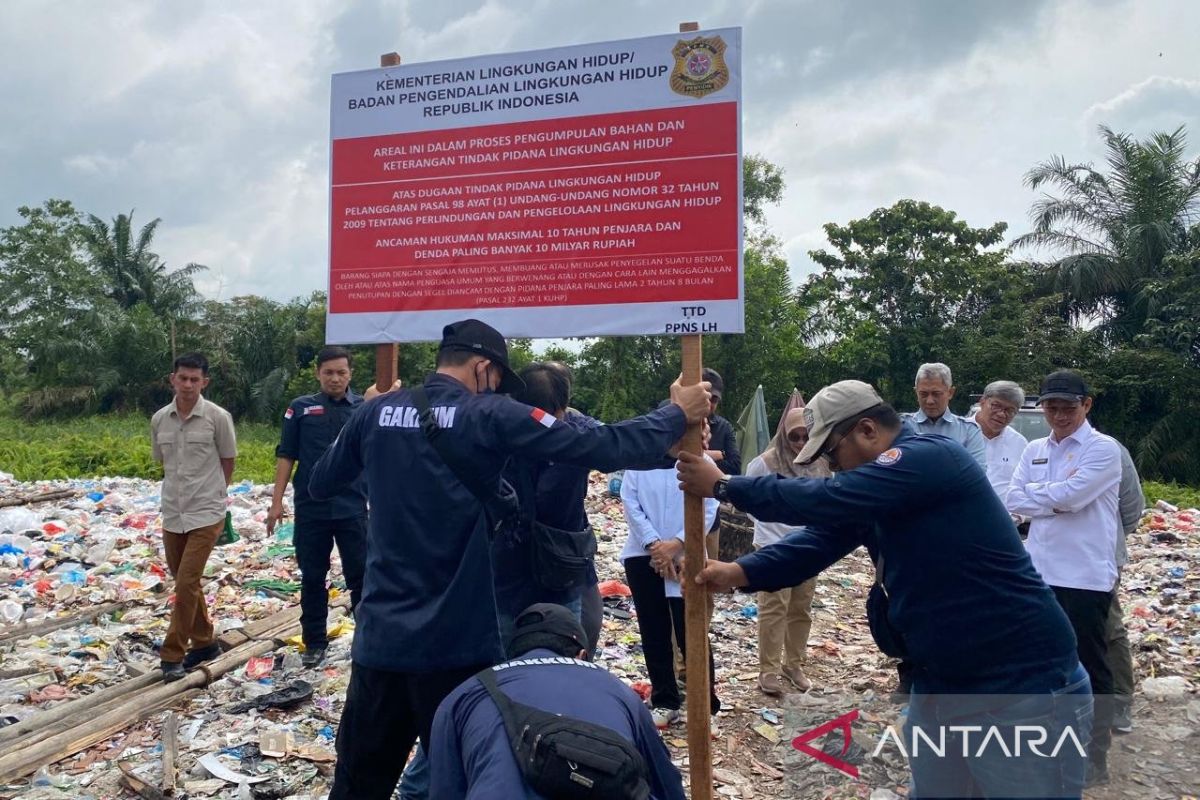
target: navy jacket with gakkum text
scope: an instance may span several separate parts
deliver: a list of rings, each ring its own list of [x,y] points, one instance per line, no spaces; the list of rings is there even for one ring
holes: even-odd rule
[[[810,527],[738,560],[754,589],[771,590],[798,585],[864,544],[877,566],[882,562],[881,579],[889,597],[888,618],[917,670],[914,686],[922,693],[1036,693],[1060,688],[1076,667],[1076,638],[1064,612],[1030,560],[1009,515],[992,490],[983,469],[959,443],[941,435],[917,435],[905,430],[877,460],[826,479],[785,479],[774,476],[730,479],[729,498],[737,507],[762,520]]]
[[[378,396],[361,406],[311,472],[308,491],[316,498],[333,496],[365,470],[371,509],[363,595],[356,611],[356,632],[352,653],[354,661],[376,669],[417,672],[497,663],[502,657],[493,586],[490,525],[479,500],[463,485],[424,436],[409,392],[403,389]],[[687,421],[681,408],[672,405],[630,421],[585,429],[561,423],[542,411],[492,393],[474,394],[453,377],[435,373],[424,383],[429,403],[445,442],[459,464],[469,465],[486,486],[495,486],[510,455],[585,466],[608,471],[661,457],[684,433]]]

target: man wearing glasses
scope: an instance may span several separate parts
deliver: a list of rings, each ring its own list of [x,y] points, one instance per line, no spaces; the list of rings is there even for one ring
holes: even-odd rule
[[[1052,742],[1069,730],[1086,744],[1092,703],[1086,672],[1080,667],[1071,625],[1020,542],[1009,515],[991,487],[982,468],[958,442],[943,436],[914,434],[868,384],[846,380],[820,390],[805,409],[809,438],[796,460],[803,465],[823,456],[836,474],[830,478],[730,477],[712,464],[685,453],[680,455],[680,485],[693,494],[727,500],[758,519],[806,527],[731,564],[709,559],[695,580],[714,591],[744,588],[769,591],[800,584],[864,544],[876,565],[876,582],[867,605],[872,634],[883,653],[911,661],[914,675],[906,741],[914,728],[947,741],[943,756],[914,748],[910,753],[914,797],[1080,797],[1086,768],[1082,747],[1062,746],[1053,757],[1006,756],[1001,748],[966,748],[967,726],[996,727],[1010,744],[1019,726],[1039,725]]]
[[[1011,381],[995,381],[987,385],[980,401],[980,409],[968,421],[976,425],[982,433],[986,454],[986,470],[988,479],[998,497],[1003,501],[1007,495],[1012,476],[1028,442],[1024,436],[1012,427],[1011,423],[1024,403],[1025,395],[1019,384]],[[1022,526],[1027,534],[1028,523]]]

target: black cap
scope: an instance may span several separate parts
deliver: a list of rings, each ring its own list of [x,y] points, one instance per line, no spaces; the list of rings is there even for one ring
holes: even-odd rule
[[[525,651],[518,645],[521,638],[530,634],[541,633],[559,636],[574,642],[582,650],[587,650],[586,635],[575,614],[563,606],[549,603],[538,603],[528,607],[516,618],[509,645],[509,653],[516,656]]]
[[[718,401],[723,397],[724,384],[723,379],[719,373],[715,370],[710,368],[703,368],[701,380],[710,382],[711,386],[711,393],[714,399]]]
[[[1051,399],[1063,399],[1081,402],[1086,397],[1090,396],[1090,391],[1083,378],[1080,374],[1071,370],[1058,370],[1045,377],[1041,384],[1038,401],[1039,403]]]
[[[457,350],[475,353],[488,359],[501,368],[503,375],[498,391],[507,394],[525,389],[524,381],[510,368],[507,346],[504,338],[496,329],[474,318],[448,324],[444,328],[439,350]]]

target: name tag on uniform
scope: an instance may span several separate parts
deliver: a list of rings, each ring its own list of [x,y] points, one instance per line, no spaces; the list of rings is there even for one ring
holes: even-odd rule
[[[1032,460],[1032,465],[1043,465],[1048,464],[1048,458],[1044,457],[1042,458],[1037,458]]]
[[[325,408],[319,405],[317,406],[309,406],[304,409],[304,415],[321,415],[325,413]]]

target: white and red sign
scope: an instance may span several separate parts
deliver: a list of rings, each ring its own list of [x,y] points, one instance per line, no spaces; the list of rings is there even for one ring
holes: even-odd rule
[[[332,84],[331,243],[327,340],[354,343],[437,340],[447,322],[467,317],[483,319],[511,338],[642,334],[726,333],[743,331],[740,97],[740,29],[733,28],[336,74]]]

